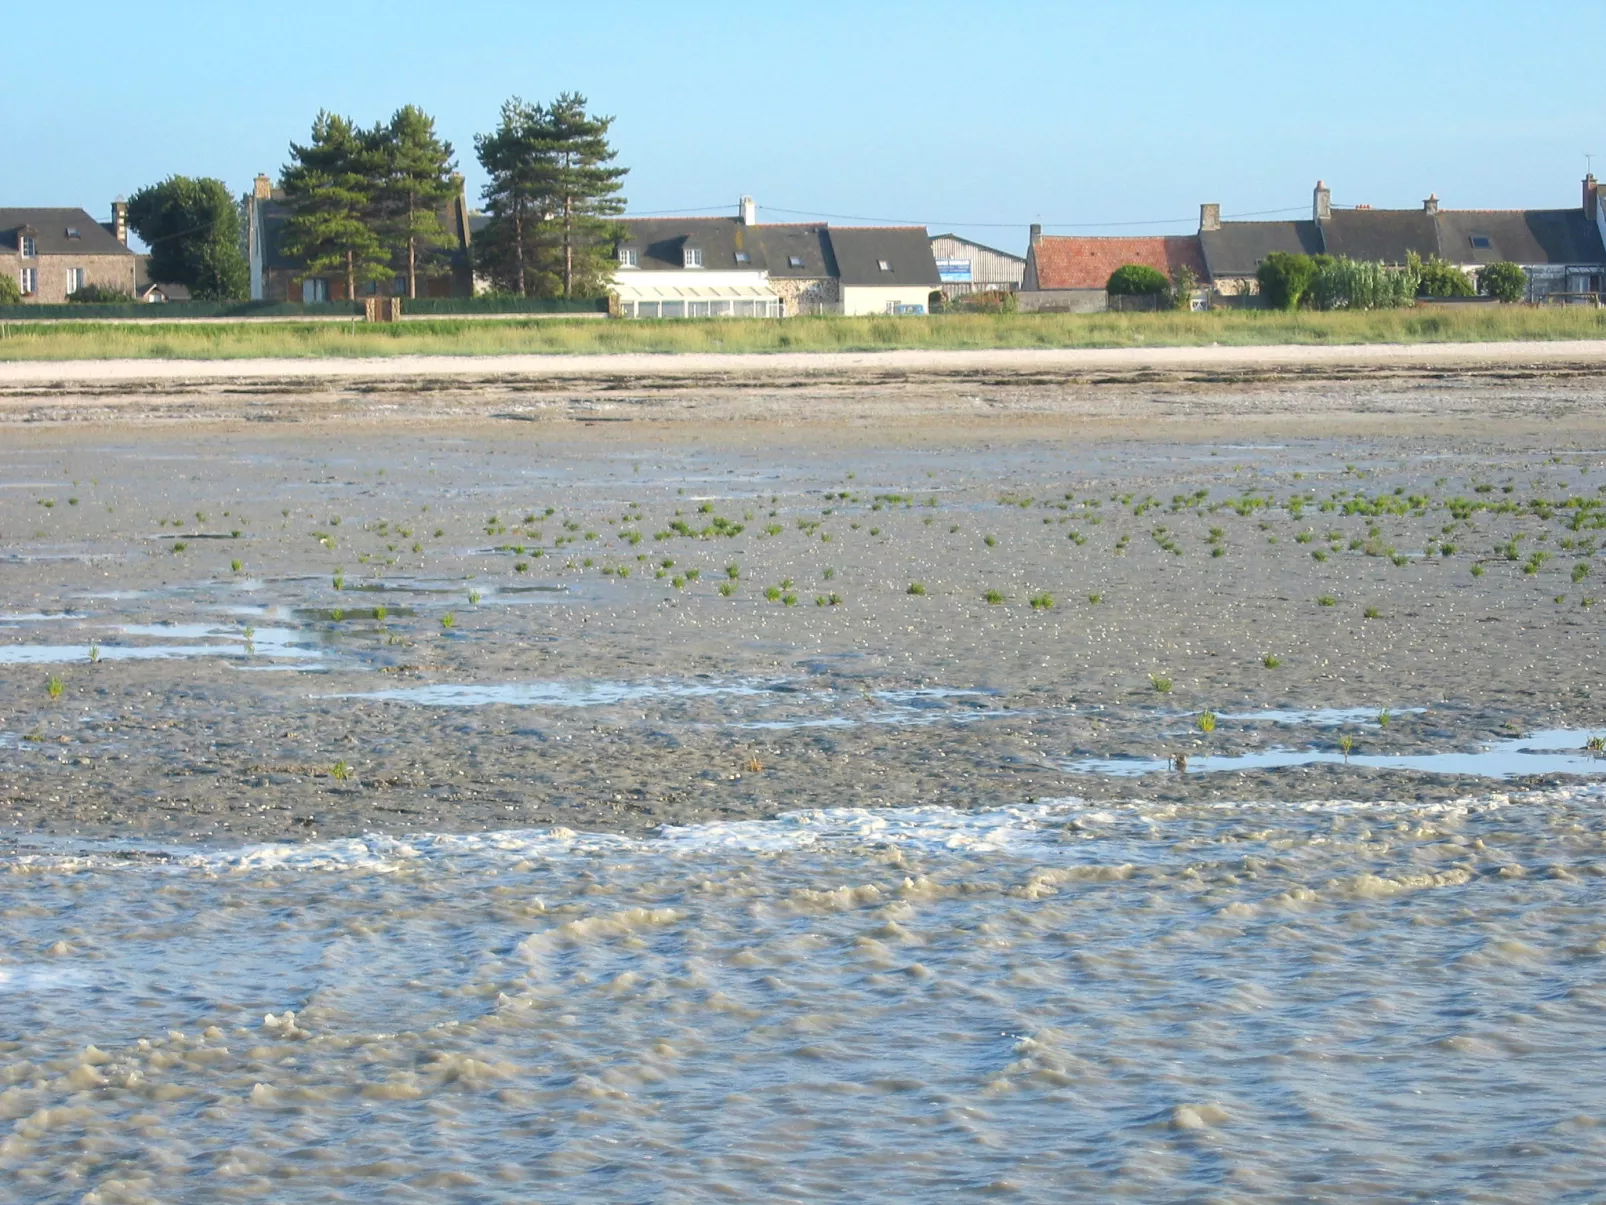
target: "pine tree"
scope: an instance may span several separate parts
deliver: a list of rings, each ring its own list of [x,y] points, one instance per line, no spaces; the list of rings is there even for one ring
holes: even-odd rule
[[[370,132],[380,170],[373,198],[380,238],[393,266],[406,278],[408,296],[416,299],[418,271],[440,258],[440,249],[452,242],[452,235],[441,219],[441,211],[458,190],[452,176],[455,167],[452,145],[436,136],[432,117],[410,104],[397,111],[387,125]]]
[[[359,282],[388,280],[393,277],[375,228],[375,199],[382,163],[378,149],[382,140],[377,131],[360,131],[347,119],[321,110],[313,124],[311,142],[305,146],[291,144],[292,163],[283,169],[281,180],[291,212],[282,232],[280,249],[303,262],[308,273],[335,271],[345,274],[348,298],[355,299]]]
[[[619,194],[628,169],[611,167],[616,155],[606,138],[614,118],[587,115],[585,97],[577,93],[563,93],[544,113],[550,151],[549,204],[545,216],[561,256],[562,293],[565,298],[600,294],[612,274],[612,246],[619,237],[619,223],[612,221],[625,211],[625,199]]]
[[[496,132],[476,137],[476,152],[491,181],[483,192],[492,220],[476,241],[476,259],[497,287],[525,295],[595,296],[602,291],[611,275],[612,247],[620,227],[611,219],[623,212],[625,203],[619,192],[627,170],[611,166],[615,155],[606,138],[613,119],[588,116],[583,95],[561,94],[550,107],[533,106],[515,97],[504,105]]]

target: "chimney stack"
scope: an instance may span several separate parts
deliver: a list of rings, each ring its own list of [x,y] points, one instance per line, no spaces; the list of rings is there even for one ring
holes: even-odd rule
[[[1029,228],[1029,241],[1030,245],[1035,247],[1040,241],[1042,234],[1042,226],[1037,223],[1032,223]]]
[[[128,242],[128,206],[126,200],[120,196],[112,204],[112,215],[113,233],[120,243],[126,246]]]
[[[1428,215],[1437,215],[1439,208],[1439,202],[1436,194],[1430,194],[1430,196],[1424,200],[1423,205],[1424,213]]]
[[[1331,206],[1331,190],[1325,185],[1324,181],[1318,180],[1313,193],[1313,220],[1319,222],[1330,220],[1332,215]]]
[[[1594,220],[1596,216],[1598,193],[1597,179],[1590,173],[1584,179],[1582,183],[1583,195],[1583,208],[1587,218]]]
[[[740,198],[739,207],[741,225],[750,227],[756,225],[756,204],[752,196],[745,195]]]
[[[259,173],[255,178],[254,187],[254,197],[258,200],[270,200],[272,195],[272,182],[266,174]]]
[[[1219,231],[1221,227],[1220,203],[1202,203],[1200,207],[1199,232]]]

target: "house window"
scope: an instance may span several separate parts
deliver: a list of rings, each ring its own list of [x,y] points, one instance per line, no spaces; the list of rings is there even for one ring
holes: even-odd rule
[[[24,295],[31,295],[37,293],[37,268],[22,268],[21,273],[21,290]]]
[[[804,262],[802,257],[795,255],[789,256],[789,266],[794,269],[800,269],[804,267]]]
[[[751,260],[750,253],[743,251],[737,251],[735,254],[735,259],[738,264],[749,264]]]
[[[20,256],[23,258],[33,258],[36,254],[36,241],[32,236],[22,235],[20,238]]]
[[[634,268],[638,266],[638,253],[636,249],[620,247],[618,254],[618,262],[621,267]]]
[[[890,262],[882,258],[878,263],[880,271],[885,272],[890,272],[892,269]]]
[[[81,268],[67,268],[66,273],[66,290],[69,296],[84,287],[85,281],[85,270]]]
[[[329,298],[329,283],[327,279],[321,278],[311,278],[302,280],[302,303],[328,302]]]
[[[1489,235],[1485,234],[1471,234],[1470,241],[1472,247],[1478,249],[1489,249],[1491,246],[1491,239]]]
[[[688,268],[701,268],[703,264],[702,251],[698,248],[686,247],[683,252],[683,267]]]
[[[66,237],[70,239],[76,239],[81,238],[79,228],[75,227],[68,227],[66,230]]]

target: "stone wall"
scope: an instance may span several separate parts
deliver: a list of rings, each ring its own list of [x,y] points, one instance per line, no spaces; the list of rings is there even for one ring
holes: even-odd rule
[[[1062,290],[1023,290],[1016,294],[1019,312],[1076,313],[1087,313],[1102,312],[1108,309],[1108,298],[1105,289],[1066,289]]]
[[[802,314],[837,313],[841,311],[841,296],[838,281],[833,278],[778,278],[771,276],[768,281],[769,288],[783,301],[782,311],[783,317],[794,317]]]

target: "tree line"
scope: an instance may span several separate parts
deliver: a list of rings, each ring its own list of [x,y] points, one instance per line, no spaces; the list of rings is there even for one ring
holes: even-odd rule
[[[364,127],[341,115],[319,111],[306,144],[293,142],[279,181],[288,213],[280,233],[280,252],[299,261],[308,274],[343,277],[350,298],[366,286],[400,283],[398,291],[416,298],[420,281],[446,267],[458,236],[448,225],[450,206],[461,187],[453,145],[437,134],[432,116],[411,104],[396,111],[388,121]],[[502,106],[495,129],[475,137],[475,156],[490,180],[481,192],[489,223],[471,242],[472,265],[499,293],[528,297],[595,297],[606,291],[625,202],[621,187],[628,170],[618,166],[608,137],[613,118],[589,114],[585,96],[565,92],[546,106],[512,98]],[[150,278],[185,285],[198,300],[242,300],[250,289],[238,206],[220,179],[173,176],[136,192],[129,200],[129,226],[151,248]]]

